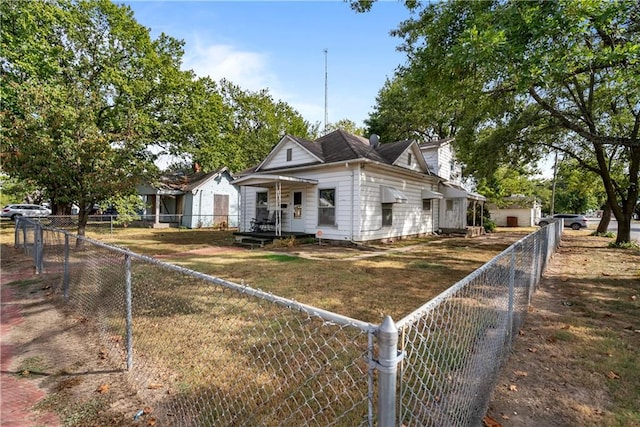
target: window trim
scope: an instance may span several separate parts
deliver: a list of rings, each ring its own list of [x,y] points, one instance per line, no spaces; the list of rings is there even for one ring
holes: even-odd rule
[[[317,220],[318,226],[327,226],[334,227],[336,226],[337,198],[336,199],[337,191],[337,187],[328,187],[326,188],[318,188],[317,198],[318,202],[318,216]],[[325,206],[321,206],[320,200],[321,198],[321,193],[324,191],[333,191],[333,206],[329,207]],[[322,210],[333,210],[333,223],[327,223],[321,222],[321,218],[325,215],[321,215]]]
[[[389,227],[393,226],[393,203],[381,203],[381,222],[382,220],[381,226],[384,227]],[[385,214],[385,212],[389,212],[389,218],[387,221]]]

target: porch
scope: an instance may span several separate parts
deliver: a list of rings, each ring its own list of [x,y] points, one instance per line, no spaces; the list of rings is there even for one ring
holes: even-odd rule
[[[314,239],[316,235],[302,232],[288,232],[284,231],[277,235],[275,230],[271,231],[243,232],[233,232],[236,244],[253,248],[257,246],[262,248],[266,244],[272,243],[275,240],[279,240],[291,238],[300,239]]]

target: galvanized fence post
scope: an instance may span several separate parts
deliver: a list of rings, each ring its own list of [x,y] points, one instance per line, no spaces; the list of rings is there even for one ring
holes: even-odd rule
[[[42,228],[40,224],[36,224],[34,231],[34,258],[36,266],[36,274],[41,274],[43,271],[43,233]]]
[[[534,291],[537,287],[538,277],[538,247],[539,247],[537,235],[533,235],[533,239],[532,260],[531,265],[530,280],[527,298],[527,304],[530,304],[532,296]]]
[[[18,219],[15,223],[14,234],[14,248],[19,248],[19,236],[20,226],[21,224],[19,220]]]
[[[127,356],[127,370],[131,371],[133,364],[133,331],[132,294],[131,264],[131,258],[129,254],[125,254],[125,276],[126,320],[126,334]]]
[[[378,412],[378,427],[393,427],[396,425],[397,387],[396,389],[398,364],[401,359],[398,353],[398,329],[390,316],[386,316],[383,320],[377,332],[379,352],[377,365],[378,373],[378,400],[377,404]]]
[[[513,325],[514,304],[515,284],[516,260],[516,253],[517,243],[511,247],[511,259],[509,271],[509,278],[508,311],[508,327],[507,331],[509,344],[511,344]]]
[[[70,275],[69,272],[69,236],[65,232],[64,237],[65,237],[64,250],[64,264],[63,287],[63,293],[65,301],[68,302],[69,298]]]

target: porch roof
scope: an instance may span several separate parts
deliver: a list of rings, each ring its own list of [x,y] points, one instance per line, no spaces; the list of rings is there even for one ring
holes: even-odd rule
[[[265,174],[252,174],[236,179],[231,184],[238,185],[264,187],[270,187],[274,185],[278,182],[283,183],[292,183],[316,185],[318,184],[318,180],[285,175]]]

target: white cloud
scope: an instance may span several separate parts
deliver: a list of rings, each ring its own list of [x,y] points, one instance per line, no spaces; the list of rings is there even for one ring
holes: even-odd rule
[[[276,78],[268,69],[268,57],[264,54],[240,50],[231,45],[208,45],[197,41],[184,55],[184,68],[193,70],[199,77],[208,76],[217,82],[224,78],[244,89],[251,90],[258,90],[269,87]]]
[[[270,95],[276,100],[282,100],[288,103],[299,112],[302,116],[313,124],[317,121],[323,122],[323,107],[318,103],[309,102],[299,90],[283,87],[280,76],[271,68],[268,54],[241,50],[230,44],[209,44],[197,39],[186,51],[183,60],[183,68],[192,70],[200,77],[208,76],[216,81],[225,78],[245,90],[258,91],[264,89],[268,89]]]

